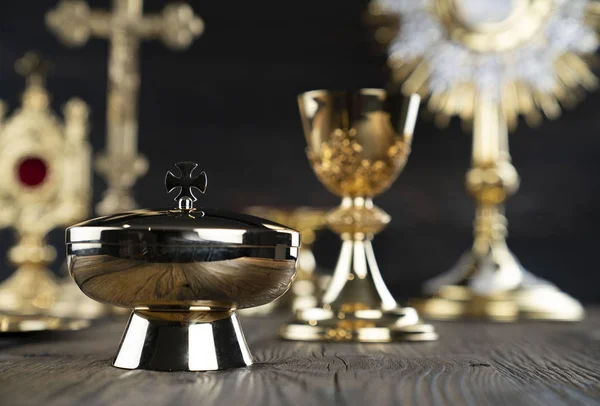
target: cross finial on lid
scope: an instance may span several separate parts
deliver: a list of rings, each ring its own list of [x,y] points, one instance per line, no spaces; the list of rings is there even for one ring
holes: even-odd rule
[[[165,185],[167,193],[171,193],[174,189],[179,188],[179,192],[174,200],[179,202],[179,209],[192,209],[193,203],[198,200],[193,193],[192,189],[195,188],[203,194],[205,193],[207,185],[207,177],[204,171],[197,176],[193,176],[193,172],[199,165],[195,163],[187,161],[183,162],[180,162],[175,165],[181,173],[180,177],[175,176],[171,171],[168,171],[165,178]]]

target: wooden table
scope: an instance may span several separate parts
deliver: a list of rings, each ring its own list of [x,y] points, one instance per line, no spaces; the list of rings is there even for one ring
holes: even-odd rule
[[[580,323],[523,322],[516,324],[498,324],[483,322],[436,322],[441,339],[434,343],[364,344],[336,344],[285,342],[276,338],[277,327],[285,316],[242,319],[248,342],[257,363],[249,368],[207,373],[130,371],[113,368],[110,364],[125,324],[124,320],[100,322],[88,330],[66,333],[41,333],[30,335],[0,336],[0,405],[7,405],[160,405],[370,405],[478,405],[496,404],[519,405],[579,405],[600,404],[600,309],[589,309],[587,320]]]

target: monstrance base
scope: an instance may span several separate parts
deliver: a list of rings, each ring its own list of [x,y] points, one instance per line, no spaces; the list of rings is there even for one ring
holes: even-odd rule
[[[426,318],[437,320],[452,320],[468,318],[476,318],[502,322],[516,321],[521,319],[532,320],[563,321],[581,321],[585,314],[583,306],[575,299],[551,285],[534,287],[523,287],[507,292],[485,296],[479,295],[466,286],[450,285],[442,288],[437,295],[410,300],[409,304],[414,307]]]
[[[535,276],[523,268],[510,251],[506,250],[507,255],[503,256],[495,267],[489,268],[489,262],[475,262],[472,253],[466,254],[452,270],[426,283],[427,296],[409,301],[424,317],[439,320],[451,320],[467,318],[487,319],[492,321],[509,322],[518,320],[577,321],[584,319],[585,311],[580,302],[559,289],[551,283]],[[494,293],[485,294],[480,290],[482,286]],[[506,279],[515,281],[511,288]],[[511,275],[503,280],[498,275]]]
[[[373,309],[357,310],[349,312],[335,312],[324,307],[317,307],[308,309],[300,310],[296,314],[296,320],[291,323],[283,325],[280,329],[281,337],[288,340],[307,341],[320,341],[377,343],[411,341],[415,342],[437,340],[438,336],[433,326],[428,324],[422,324],[415,309],[407,307],[388,310]]]
[[[137,310],[132,313],[112,366],[125,369],[141,369],[163,371],[210,371],[249,366],[253,361],[235,312],[184,312],[145,310]]]

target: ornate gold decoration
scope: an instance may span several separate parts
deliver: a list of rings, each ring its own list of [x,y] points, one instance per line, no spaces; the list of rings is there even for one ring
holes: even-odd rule
[[[417,92],[423,97],[429,97],[428,107],[436,116],[435,122],[444,127],[452,116],[458,116],[468,124],[473,121],[478,100],[484,95],[491,98],[502,109],[509,131],[516,128],[519,114],[523,115],[529,124],[534,125],[541,121],[541,113],[552,119],[560,115],[560,105],[573,106],[584,94],[583,90],[594,90],[599,82],[586,62],[599,46],[595,31],[599,25],[600,4],[592,0],[515,0],[503,2],[481,2],[477,0],[376,0],[371,3],[370,10],[373,16],[394,16],[401,21],[401,27],[394,38],[385,37],[382,41],[389,41],[389,62],[395,81],[401,83],[404,94]],[[380,17],[374,20],[393,27],[392,20]]]
[[[307,153],[311,165],[320,181],[331,191],[342,198],[341,205],[327,214],[327,225],[342,237],[342,247],[333,277],[317,306],[298,310],[295,321],[282,327],[280,333],[284,339],[312,341],[317,340],[374,342],[435,340],[437,336],[432,326],[421,324],[417,312],[411,308],[400,308],[386,287],[378,268],[371,243],[374,237],[390,220],[390,216],[374,205],[372,198],[389,188],[404,167],[408,156],[420,100],[417,95],[410,97],[403,118],[393,125],[389,109],[394,110],[392,101],[382,89],[363,89],[355,93],[347,92],[311,91],[299,96],[300,110],[308,146]]]
[[[586,90],[595,90],[598,81],[586,62],[599,46],[596,30],[599,26],[600,4],[590,0],[515,0],[503,2],[482,2],[474,0],[375,0],[370,10],[374,15],[385,14],[396,17],[400,22],[400,28],[389,44],[389,59],[395,81],[400,82],[404,93],[416,92],[429,99],[428,107],[436,116],[436,123],[443,126],[456,114],[473,130],[472,168],[466,176],[467,189],[477,204],[473,247],[451,271],[426,283],[425,291],[430,297],[412,302],[427,316],[446,319],[468,316],[483,317],[495,320],[513,320],[519,317],[539,319],[580,320],[584,313],[581,304],[552,285],[524,270],[506,245],[507,223],[504,213],[504,201],[518,190],[519,176],[511,163],[508,145],[508,130],[516,129],[519,114],[531,125],[539,123],[543,114],[551,119],[560,116],[561,105],[570,106],[580,99]]]
[[[97,169],[105,178],[108,186],[103,199],[97,206],[97,212],[102,215],[134,209],[136,205],[131,189],[138,178],[146,173],[148,164],[146,158],[138,153],[138,136],[137,101],[140,82],[138,51],[141,40],[159,38],[171,49],[185,49],[202,33],[204,25],[201,19],[196,16],[189,5],[177,3],[167,5],[161,15],[142,15],[143,7],[143,0],[114,0],[112,13],[90,9],[84,1],[62,0],[56,8],[46,15],[46,23],[67,46],[83,46],[91,36],[109,39],[110,43],[110,54],[108,70],[109,82],[107,101],[107,142],[106,151],[97,158]]]
[[[322,293],[323,288],[329,281],[331,277],[324,275],[319,275],[315,272],[317,265],[312,249],[314,243],[316,239],[316,232],[326,226],[326,211],[308,207],[301,207],[290,209],[261,206],[253,206],[244,211],[249,214],[267,219],[299,231],[302,237],[302,245],[299,250],[296,277],[289,291],[279,299],[269,304],[255,308],[241,310],[242,315],[264,315],[280,309],[290,310],[294,312],[300,309],[312,307],[318,305],[318,298]]]
[[[61,318],[35,317],[43,314],[48,314],[56,301],[59,290],[53,274],[47,267],[56,257],[56,250],[45,242],[46,234],[54,228],[66,226],[86,217],[91,195],[91,176],[90,169],[91,147],[87,141],[88,127],[88,107],[81,99],[73,98],[64,106],[64,122],[54,115],[49,106],[50,97],[44,86],[43,75],[46,65],[35,53],[28,53],[16,63],[17,71],[27,77],[27,85],[23,95],[23,106],[2,122],[0,129],[0,169],[4,175],[0,184],[0,226],[15,228],[18,242],[8,253],[8,258],[17,268],[13,275],[0,285],[0,311],[21,316],[17,322],[5,314],[3,330],[71,328],[66,324],[60,322]]]

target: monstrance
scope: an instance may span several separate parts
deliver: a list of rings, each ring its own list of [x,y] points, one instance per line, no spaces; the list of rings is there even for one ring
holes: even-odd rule
[[[524,269],[506,245],[507,223],[504,214],[504,202],[519,187],[519,177],[511,162],[508,146],[508,131],[516,128],[519,115],[523,115],[528,124],[535,125],[542,119],[542,114],[551,119],[559,117],[561,106],[572,106],[585,92],[597,87],[597,79],[590,69],[587,60],[598,48],[597,28],[600,16],[600,3],[586,0],[515,0],[493,1],[467,0],[377,0],[372,4],[371,13],[399,17],[400,29],[389,45],[389,59],[395,81],[401,83],[404,94],[417,93],[429,98],[428,105],[438,124],[446,124],[452,116],[458,116],[473,129],[472,167],[466,178],[467,189],[476,202],[476,215],[474,225],[474,245],[449,272],[427,282],[424,289],[427,298],[412,302],[428,317],[444,319],[472,316],[501,320],[524,318],[573,321],[581,319],[584,314],[581,304],[549,282],[536,277]]]

